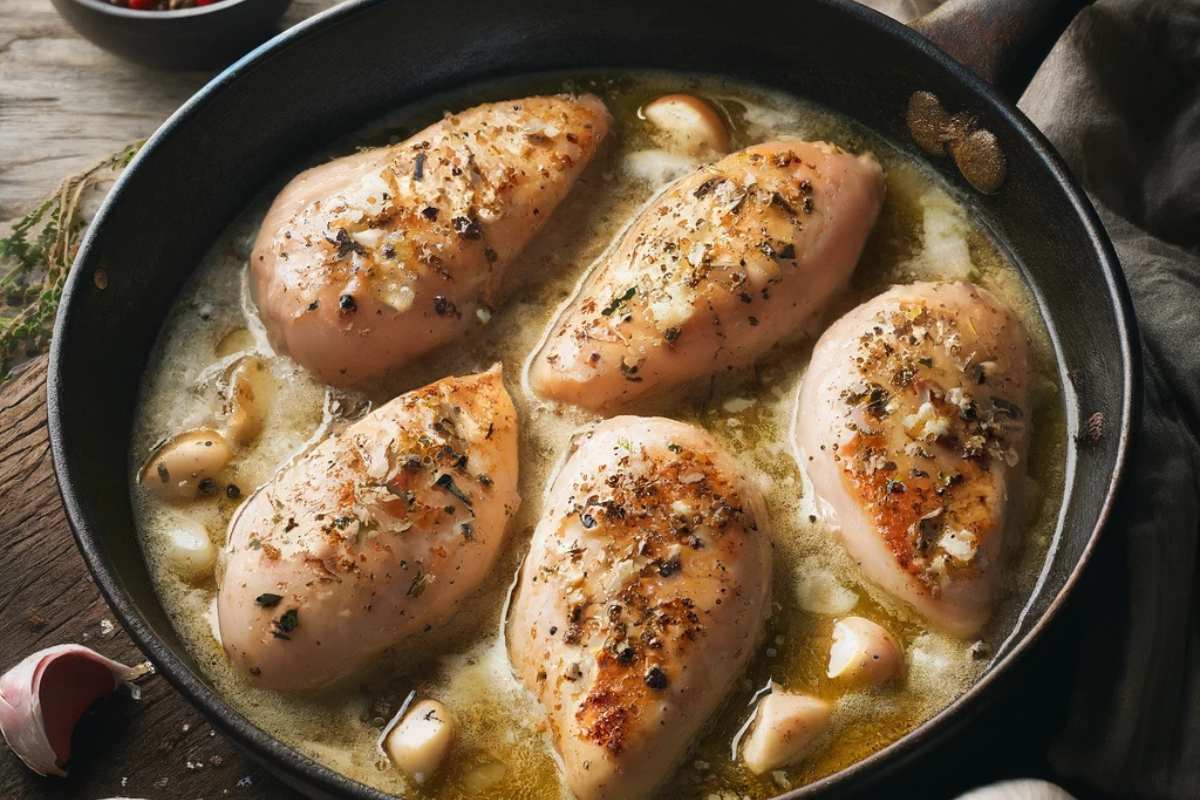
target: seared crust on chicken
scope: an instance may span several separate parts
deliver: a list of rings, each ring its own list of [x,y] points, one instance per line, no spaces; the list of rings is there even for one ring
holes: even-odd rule
[[[597,410],[614,408],[640,396],[732,366],[748,365],[778,341],[810,324],[849,279],[881,206],[884,192],[883,172],[872,155],[855,156],[824,142],[774,141],[748,147],[675,182],[648,206],[585,282],[580,293],[553,324],[544,347],[532,360],[529,376],[532,387],[540,396]]]
[[[479,324],[476,312],[500,303],[504,272],[568,193],[607,133],[610,120],[603,103],[594,95],[527,98],[483,105],[447,117],[400,144],[338,159],[301,173],[281,191],[264,220],[251,256],[253,294],[272,342],[328,384],[351,385],[382,375]]]
[[[517,417],[498,366],[483,374],[442,380],[396,398],[338,434],[328,438],[250,497],[230,525],[218,603],[221,638],[232,663],[261,687],[288,690],[318,688],[356,670],[376,654],[449,619],[461,599],[485,579],[503,542],[506,524],[517,508]]]
[[[1016,316],[987,291],[966,283],[918,283],[894,288],[851,311],[826,332],[816,346],[802,389],[796,421],[797,444],[819,499],[866,576],[914,608],[938,628],[960,636],[974,635],[988,618],[995,601],[1007,518],[1024,473],[1028,436],[1030,368],[1026,334]]]
[[[577,437],[572,454],[555,480],[523,570],[507,627],[508,650],[518,678],[538,697],[547,712],[555,746],[562,757],[570,790],[581,800],[644,797],[668,777],[745,666],[760,637],[770,598],[771,562],[770,535],[762,497],[743,479],[740,467],[700,428],[661,418],[619,417],[601,423]]]

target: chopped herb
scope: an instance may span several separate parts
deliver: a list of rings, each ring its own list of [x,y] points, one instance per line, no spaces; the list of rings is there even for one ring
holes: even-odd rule
[[[290,640],[290,633],[294,631],[298,626],[298,609],[288,609],[279,619],[273,621],[272,633],[275,638],[286,640]]]
[[[414,577],[406,593],[409,597],[418,598],[424,592],[427,587],[429,580],[425,573],[418,567],[418,572]]]
[[[607,316],[611,316],[620,306],[633,298],[636,294],[636,287],[630,287],[621,295],[614,297],[610,304],[601,311],[602,315]]]
[[[426,152],[419,152],[414,159],[413,179],[417,181],[422,181],[424,176],[424,167],[427,157]]]
[[[447,492],[459,500],[470,509],[472,506],[472,502],[469,496],[465,493],[456,485],[452,476],[448,473],[444,473],[436,479],[434,485]]]
[[[779,208],[788,214],[794,216],[795,214],[795,210],[779,192],[773,192],[771,199],[770,204]]]
[[[271,593],[263,593],[255,598],[255,603],[264,608],[270,608],[279,604],[283,598],[282,595]]]
[[[343,258],[352,253],[363,254],[365,251],[361,244],[354,240],[344,228],[337,229],[336,236],[332,243],[337,244],[337,258]]]
[[[702,198],[711,192],[714,188],[722,183],[725,179],[721,176],[708,179],[701,183],[693,193],[693,197],[697,199]]]

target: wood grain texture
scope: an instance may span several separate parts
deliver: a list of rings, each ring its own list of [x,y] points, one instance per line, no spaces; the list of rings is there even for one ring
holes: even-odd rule
[[[0,0],[0,231],[5,231],[65,177],[148,135],[212,75],[204,72],[161,72],[125,63],[77,36],[46,1]],[[6,567],[0,570],[0,670],[4,670],[29,653],[54,644],[77,641],[128,664],[144,660],[100,596],[73,542],[54,481],[47,434],[45,402],[45,358],[38,358],[0,388],[0,547]],[[119,796],[164,800],[214,800],[227,797],[251,800],[298,797],[243,757],[161,678],[156,676],[145,681],[140,701],[123,690],[91,711],[77,729],[68,779],[36,777],[6,748],[0,747],[0,798],[7,800],[87,800]],[[288,25],[335,4],[330,0],[296,0],[284,21]]]
[[[78,36],[45,0],[0,0],[0,231],[4,231],[65,176],[79,171],[130,143],[147,137],[184,101],[213,76],[211,72],[164,72],[124,62]],[[288,26],[335,4],[333,0],[294,0],[282,23]]]

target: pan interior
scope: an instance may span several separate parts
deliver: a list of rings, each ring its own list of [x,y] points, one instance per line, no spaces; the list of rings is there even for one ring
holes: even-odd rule
[[[888,173],[888,199],[850,288],[820,325],[778,348],[761,362],[630,410],[679,418],[704,426],[762,477],[776,541],[774,608],[763,645],[686,766],[670,785],[670,796],[705,797],[715,792],[760,798],[829,775],[900,737],[952,701],[980,676],[1013,630],[1052,549],[1064,488],[1067,433],[1058,359],[1036,303],[1014,261],[968,197],[890,141],[837,114],[762,86],[712,77],[663,72],[543,73],[478,84],[405,106],[282,172],[216,241],[177,301],[159,337],[142,385],[127,473],[133,478],[156,443],[193,425],[212,401],[211,384],[218,370],[245,353],[266,357],[277,388],[263,435],[238,461],[232,480],[248,491],[319,433],[327,393],[286,357],[272,356],[245,292],[247,258],[265,208],[284,180],[304,168],[361,147],[403,140],[450,109],[537,93],[588,91],[602,96],[615,117],[613,140],[513,269],[519,277],[510,300],[462,341],[443,348],[364,392],[376,407],[398,394],[450,374],[468,374],[502,361],[522,420],[521,495],[526,498],[492,578],[464,604],[454,623],[428,640],[387,654],[365,675],[332,691],[295,698],[253,688],[230,668],[212,630],[213,581],[182,580],[171,571],[167,544],[174,529],[188,521],[205,526],[218,545],[240,499],[219,498],[180,506],[160,501],[134,483],[131,499],[154,584],[190,656],[227,700],[254,723],[322,764],[388,792],[415,791],[373,748],[381,728],[411,691],[445,700],[463,724],[455,760],[425,793],[441,797],[507,797],[526,790],[551,798],[558,794],[556,769],[543,740],[538,709],[512,680],[497,634],[502,601],[538,518],[543,490],[572,433],[594,417],[541,403],[523,386],[522,366],[562,301],[606,247],[674,172],[694,168],[660,147],[637,110],[659,95],[690,91],[712,102],[731,125],[735,148],[779,137],[829,140],[853,152],[875,152]],[[893,284],[932,279],[971,280],[990,290],[1016,311],[1029,333],[1037,372],[1028,514],[1013,524],[1019,545],[1010,556],[1004,603],[982,637],[964,642],[938,634],[860,577],[828,526],[815,520],[813,494],[790,452],[788,428],[815,333],[841,314]],[[824,746],[794,768],[755,778],[728,754],[756,693],[768,680],[836,703],[835,723]],[[899,688],[875,692],[847,692],[825,677],[833,620],[849,612],[878,620],[902,640],[908,652],[909,673]]]

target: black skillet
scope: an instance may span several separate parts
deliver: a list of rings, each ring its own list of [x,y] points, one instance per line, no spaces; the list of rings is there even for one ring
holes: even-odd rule
[[[913,30],[846,0],[793,0],[775,5],[684,0],[581,2],[463,0],[450,4],[423,4],[398,0],[352,0],[288,31],[229,68],[181,108],[150,140],[115,187],[84,241],[63,295],[51,356],[48,398],[52,450],[63,499],[80,547],[100,588],[129,632],[165,676],[225,733],[290,784],[315,797],[382,798],[380,794],[316,764],[260,731],[223,701],[188,656],[156,597],[134,532],[127,457],[137,387],[165,315],[190,272],[222,229],[259,189],[289,163],[387,110],[430,94],[495,76],[567,68],[655,68],[721,74],[784,89],[843,113],[916,152],[903,113],[914,90],[932,91],[950,111],[967,111],[996,136],[1008,163],[1008,178],[997,193],[973,198],[980,214],[1020,265],[1058,348],[1071,434],[1068,490],[1054,551],[1021,619],[985,676],[961,698],[901,740],[836,775],[787,795],[855,792],[934,747],[1002,693],[1000,679],[1041,636],[1076,582],[1111,508],[1138,414],[1140,377],[1133,312],[1114,252],[1090,204],[1039,131],[992,87]],[[918,23],[937,40],[1010,93],[1029,77],[1031,53],[1060,31],[1074,5],[1044,0],[962,0],[974,14],[973,28],[956,27],[965,17],[948,13]],[[949,158],[931,161],[950,182],[968,189]]]

